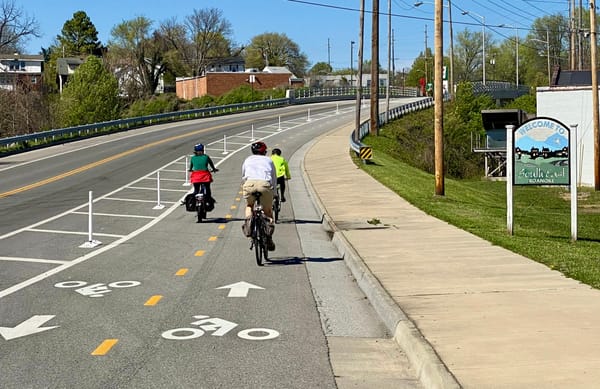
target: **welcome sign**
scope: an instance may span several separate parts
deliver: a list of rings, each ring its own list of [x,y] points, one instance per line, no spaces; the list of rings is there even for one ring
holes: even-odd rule
[[[553,119],[544,117],[538,117],[525,122],[513,131],[513,185],[570,185],[569,149],[570,133],[568,128],[561,123]]]

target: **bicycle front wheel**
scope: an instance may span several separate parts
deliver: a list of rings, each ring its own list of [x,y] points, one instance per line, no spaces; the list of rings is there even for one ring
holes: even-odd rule
[[[252,233],[253,239],[253,244],[255,252],[256,262],[258,266],[262,266],[263,255],[265,251],[262,247],[265,247],[265,243],[262,236],[262,231],[259,220],[254,220],[252,224],[253,224],[253,229]]]

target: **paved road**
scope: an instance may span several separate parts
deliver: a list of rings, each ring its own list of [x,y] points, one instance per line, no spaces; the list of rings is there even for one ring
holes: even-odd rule
[[[353,119],[352,109],[323,104],[312,108],[310,122],[306,112],[279,111],[283,117],[281,129],[272,114],[240,115],[233,125],[222,119],[146,129],[142,137],[126,133],[5,158],[0,173],[0,217],[4,220],[0,232],[0,370],[4,387],[327,387],[383,387],[395,382],[407,388],[419,387],[405,355],[400,351],[354,281],[346,266],[321,225],[321,215],[314,208],[300,169],[306,142]],[[270,265],[258,269],[240,229],[242,210],[239,192],[239,168],[250,140],[259,137],[287,152],[293,167],[289,201],[285,206],[277,230],[278,248]],[[185,186],[185,155],[198,139],[208,145],[208,152],[220,165],[213,191],[219,202],[208,223],[196,224],[194,215],[183,210],[178,201],[190,187]],[[90,236],[87,197],[91,189],[93,198],[93,228]],[[257,288],[246,290],[231,286],[246,281]]]

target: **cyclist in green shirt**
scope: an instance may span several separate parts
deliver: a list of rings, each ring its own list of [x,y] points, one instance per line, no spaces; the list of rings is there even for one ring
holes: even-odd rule
[[[285,181],[291,179],[291,176],[287,160],[281,156],[281,150],[278,148],[273,148],[271,158],[274,164],[276,171],[277,179],[277,183],[280,188],[281,198],[281,202],[285,202],[286,200],[284,193],[286,186]]]
[[[194,155],[191,157],[189,166],[190,180],[194,187],[194,195],[200,193],[201,184],[205,186],[208,199],[207,203],[207,207],[210,211],[214,206],[215,201],[212,195],[210,184],[213,180],[211,172],[217,172],[218,170],[209,156],[204,153],[204,144],[198,144],[194,146]]]

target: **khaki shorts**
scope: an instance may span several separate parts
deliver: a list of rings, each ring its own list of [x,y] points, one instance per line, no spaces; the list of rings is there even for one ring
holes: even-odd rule
[[[247,180],[242,187],[242,192],[243,196],[247,201],[247,205],[252,206],[255,201],[255,197],[251,194],[256,191],[261,192],[260,202],[264,210],[271,210],[273,201],[273,191],[270,182],[263,180]]]

